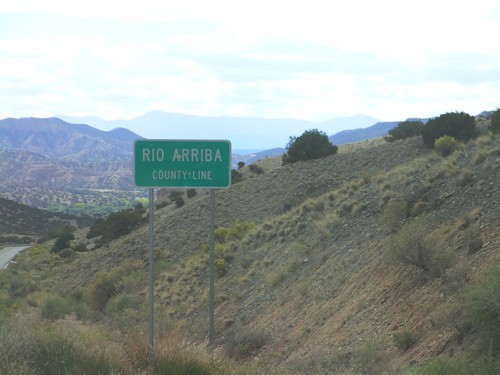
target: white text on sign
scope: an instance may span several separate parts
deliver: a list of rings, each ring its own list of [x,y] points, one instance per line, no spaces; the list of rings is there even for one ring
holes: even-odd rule
[[[219,149],[211,150],[213,149],[195,148],[175,148],[172,154],[171,162],[222,162],[222,156]],[[142,162],[161,162],[165,161],[166,151],[162,148],[155,148],[144,148],[142,151]]]
[[[209,170],[196,170],[192,171],[174,170],[152,170],[152,178],[155,180],[213,180],[213,171]]]

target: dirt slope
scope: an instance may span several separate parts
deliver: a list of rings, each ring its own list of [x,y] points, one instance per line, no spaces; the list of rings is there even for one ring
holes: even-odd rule
[[[435,356],[456,354],[468,347],[469,339],[462,323],[462,298],[465,290],[484,277],[486,270],[499,263],[500,148],[496,138],[486,135],[465,145],[446,158],[424,148],[419,138],[352,148],[331,157],[273,169],[246,179],[227,190],[217,192],[216,225],[232,228],[239,222],[250,221],[255,227],[242,238],[221,243],[225,268],[217,280],[216,328],[218,345],[233,355],[258,361],[265,365],[280,366],[296,373],[337,371],[346,374],[353,369],[367,373],[393,372]],[[156,210],[156,302],[158,327],[167,323],[183,330],[191,339],[205,339],[208,320],[207,255],[202,246],[208,242],[209,213],[207,196],[177,210],[165,209]],[[68,293],[75,287],[85,287],[100,273],[134,261],[142,268],[127,291],[146,298],[147,226],[103,248],[60,263],[58,275],[46,284]],[[434,257],[427,270],[390,258],[389,250],[401,245],[405,229],[417,225]],[[414,342],[408,350],[398,348],[392,337],[407,332]]]

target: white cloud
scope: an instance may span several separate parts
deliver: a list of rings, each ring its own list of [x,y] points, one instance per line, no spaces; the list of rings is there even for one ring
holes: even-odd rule
[[[474,113],[500,105],[500,45],[495,41],[500,32],[500,2],[496,0],[478,0],[474,2],[459,2],[447,0],[422,1],[368,0],[337,1],[315,0],[301,1],[255,0],[251,2],[186,0],[182,1],[56,1],[17,0],[0,4],[0,60],[0,98],[5,105],[0,110],[0,117],[48,114],[85,114],[111,118],[128,118],[151,109],[157,109],[203,115],[282,117],[322,120],[337,116],[365,113],[384,119],[437,115],[448,110],[464,110]]]

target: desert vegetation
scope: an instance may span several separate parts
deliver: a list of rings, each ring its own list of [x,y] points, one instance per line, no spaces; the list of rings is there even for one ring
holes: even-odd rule
[[[289,142],[286,146],[287,153],[283,154],[282,160],[284,165],[298,162],[299,161],[303,161],[315,159],[332,155],[336,153],[339,147],[331,144],[326,133],[315,129],[305,131],[300,137],[291,136]]]
[[[212,352],[207,347],[209,206],[206,194],[199,193],[178,209],[173,203],[156,209],[155,268],[155,327],[157,335],[154,373],[241,374],[394,374],[417,375],[452,374],[491,374],[499,372],[500,335],[498,329],[499,263],[499,165],[500,149],[489,119],[475,119],[474,136],[467,139],[440,132],[429,146],[420,135],[374,144],[351,145],[347,150],[324,157],[287,164],[265,162],[265,173],[253,173],[244,165],[239,172],[246,177],[226,190],[216,192],[216,345]],[[17,262],[0,272],[0,351],[4,359],[0,372],[22,374],[66,373],[78,368],[83,373],[124,374],[148,373],[147,314],[148,266],[146,212],[143,207],[119,214],[138,219],[130,228],[89,251],[77,251],[67,259],[52,251],[56,237],[18,255]],[[72,249],[87,241],[90,228],[74,230],[68,244]],[[452,153],[443,154],[435,143],[445,135],[456,139]],[[469,119],[459,113],[451,118]]]

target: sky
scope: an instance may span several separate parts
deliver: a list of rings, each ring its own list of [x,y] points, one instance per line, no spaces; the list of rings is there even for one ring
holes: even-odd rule
[[[473,115],[500,107],[500,0],[459,1],[455,0],[342,0],[251,0],[161,0],[17,0],[0,2],[0,117],[96,116],[107,120],[132,118],[153,110],[195,115],[276,118],[290,118],[313,121],[363,114],[387,121],[401,120],[411,117],[430,117],[453,111],[463,111]]]

